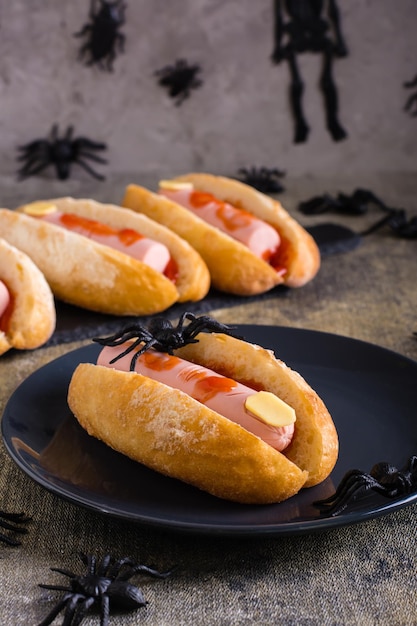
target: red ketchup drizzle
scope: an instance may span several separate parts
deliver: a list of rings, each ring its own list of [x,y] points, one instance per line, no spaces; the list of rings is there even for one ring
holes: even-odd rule
[[[219,200],[209,193],[206,192],[192,191],[189,200],[191,204],[196,210],[210,203],[214,203],[217,207],[216,214],[218,218],[222,221],[227,230],[232,231],[249,225],[254,218],[249,212],[225,202]],[[279,274],[283,275],[287,271],[286,267],[282,265],[282,239],[280,244],[276,249],[267,251],[262,258],[266,262]]]
[[[8,330],[11,317],[13,313],[15,303],[15,299],[14,295],[10,290],[6,284],[6,287],[9,293],[9,302],[4,312],[0,317],[0,331],[6,332]]]
[[[221,220],[227,230],[231,231],[250,225],[254,218],[250,213],[223,201],[220,201],[211,194],[204,192],[193,191],[190,195],[190,204],[197,209],[202,207],[210,203],[214,203],[217,207],[216,212],[217,217]]]
[[[191,395],[195,399],[204,404],[218,393],[227,393],[238,385],[234,380],[221,376],[212,375],[198,369],[187,372],[180,372],[179,376],[188,382],[194,380],[196,381]],[[162,353],[144,352],[141,357],[148,368],[157,371],[172,369],[182,360],[177,357]]]
[[[60,218],[63,225],[70,230],[79,228],[85,231],[85,236],[93,235],[108,236],[116,236],[123,245],[127,248],[145,237],[136,231],[128,228],[122,229],[115,229],[98,221],[73,214],[67,213],[63,213]],[[163,274],[175,284],[178,276],[178,266],[174,259],[171,257],[165,268]]]
[[[180,360],[178,357],[173,356],[166,353],[147,351],[142,354],[140,358],[145,362],[146,367],[155,371],[160,371],[172,369],[179,364]]]

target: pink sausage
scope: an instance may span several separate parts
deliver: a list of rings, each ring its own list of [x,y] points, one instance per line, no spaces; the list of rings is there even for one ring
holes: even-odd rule
[[[170,253],[167,247],[163,244],[142,236],[131,229],[117,230],[89,219],[72,214],[65,214],[57,210],[43,215],[37,218],[68,229],[79,234],[124,253],[144,263],[157,271],[163,273],[170,260]]]
[[[239,241],[247,247],[257,256],[267,261],[277,250],[280,244],[280,237],[278,233],[273,227],[245,211],[235,207],[227,202],[219,201],[209,193],[193,191],[189,189],[164,189],[159,190],[160,194],[188,209],[203,220]]]
[[[0,320],[7,308],[10,302],[10,295],[8,290],[5,284],[0,280]]]
[[[149,350],[140,356],[136,361],[135,371],[143,375],[180,390],[259,437],[275,449],[281,451],[287,447],[291,441],[294,430],[294,424],[282,427],[274,427],[265,423],[245,409],[244,403],[247,397],[256,393],[253,389],[220,375],[213,371],[174,356],[152,350]],[[112,364],[109,362],[128,347],[124,345],[114,347],[104,347],[97,360],[98,365],[109,367],[124,371],[129,371],[132,357],[132,352]]]

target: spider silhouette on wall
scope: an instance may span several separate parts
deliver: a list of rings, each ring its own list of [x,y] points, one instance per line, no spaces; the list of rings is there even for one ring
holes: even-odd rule
[[[190,97],[191,90],[199,88],[204,82],[197,75],[202,71],[199,65],[189,65],[185,59],[178,59],[174,65],[169,65],[155,71],[154,75],[158,78],[158,84],[168,89],[168,94],[175,102],[176,106],[180,106],[186,99]]]
[[[86,59],[86,65],[91,65],[95,64],[103,70],[112,71],[117,50],[124,52],[125,36],[119,30],[125,21],[125,16],[126,4],[121,0],[116,0],[112,2],[105,0],[99,0],[99,7],[95,0],[91,0],[89,15],[90,21],[84,25],[80,31],[74,34],[74,37],[86,38],[85,42],[81,47],[79,53],[79,57],[82,61]]]
[[[415,89],[410,95],[407,100],[404,106],[404,110],[408,112],[412,117],[417,117],[417,73],[413,80],[404,83],[404,87],[408,89]]]
[[[94,170],[87,160],[105,164],[106,160],[98,156],[96,152],[108,149],[106,144],[92,140],[83,136],[73,137],[73,126],[68,126],[64,135],[60,136],[58,125],[53,124],[49,138],[38,138],[18,148],[19,153],[17,160],[22,164],[17,174],[20,180],[36,175],[51,165],[55,167],[57,177],[61,180],[66,180],[70,175],[72,166],[74,163],[82,167],[85,171],[98,180],[104,180],[105,177]]]
[[[294,143],[301,143],[307,140],[309,128],[304,116],[302,101],[304,86],[299,69],[297,59],[298,55],[306,52],[323,54],[323,68],[320,80],[320,88],[323,93],[327,127],[334,141],[343,140],[348,135],[340,123],[338,117],[338,96],[332,72],[334,58],[347,56],[347,49],[341,31],[339,13],[335,0],[274,0],[275,19],[274,24],[274,39],[275,45],[272,55],[272,61],[277,64],[285,60],[289,66],[291,78],[290,91],[290,98],[292,110],[295,120],[295,128]],[[323,17],[325,6],[327,13],[327,17]],[[290,20],[285,21],[285,12]]]

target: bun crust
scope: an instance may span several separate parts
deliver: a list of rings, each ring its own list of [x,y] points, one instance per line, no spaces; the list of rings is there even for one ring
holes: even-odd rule
[[[27,254],[42,271],[54,294],[57,298],[74,305],[99,312],[117,315],[146,315],[163,311],[178,300],[178,292],[174,284],[163,275],[142,263],[122,253],[62,228],[15,211],[0,208],[0,231],[3,238]]]
[[[5,331],[0,331],[0,355],[11,348],[22,349],[34,349],[44,344],[50,337],[54,331],[56,322],[56,315],[53,295],[42,273],[27,255],[8,243],[4,239],[0,239],[0,279],[5,283],[13,298],[13,309]]]
[[[219,290],[240,295],[254,295],[265,292],[280,284],[285,284],[291,287],[300,287],[312,279],[320,268],[320,256],[318,248],[314,240],[300,224],[276,201],[245,184],[228,178],[204,174],[188,174],[174,179],[179,182],[191,182],[199,190],[211,193],[221,200],[227,201],[276,227],[281,237],[281,264],[288,270],[283,278],[267,263],[255,255],[244,245],[204,221],[180,205],[162,196],[137,185],[130,185],[126,188],[122,205],[138,212],[143,213],[171,229],[188,241],[201,254],[209,269],[213,285]]]
[[[143,215],[134,213],[116,205],[100,203],[90,199],[76,199],[69,197],[52,199],[47,201],[56,206],[59,211],[71,213],[95,220],[117,229],[129,228],[165,245],[178,266],[178,276],[175,286],[178,292],[178,302],[201,300],[207,293],[210,285],[210,276],[206,265],[200,256],[189,243],[167,228]]]
[[[338,456],[338,435],[332,419],[322,400],[299,373],[291,369],[282,361],[276,358],[273,352],[257,345],[222,334],[200,333],[197,337],[199,341],[194,344],[190,344],[176,351],[177,356],[200,364],[256,389],[270,391],[294,408],[296,413],[295,432],[292,442],[282,453],[300,468],[308,472],[308,477],[304,486],[309,487],[320,483],[331,473]]]
[[[85,363],[79,365],[73,375],[68,392],[68,403],[79,423],[89,434],[101,440],[114,449],[158,472],[183,481],[221,498],[237,502],[262,504],[276,502],[286,499],[298,492],[308,475],[257,437],[181,392],[133,372],[126,373],[108,368]]]
[[[311,486],[320,482],[329,474],[336,460],[338,448],[337,435],[331,418],[321,400],[302,378],[278,360],[267,350],[222,334],[203,334],[198,335],[199,342],[177,350],[177,355],[199,363],[253,387],[279,393],[280,397],[295,408],[297,417],[293,443],[285,454],[278,452],[259,438],[180,391],[133,372],[128,373],[90,364],[80,364],[73,374],[68,393],[69,406],[82,427],[91,435],[103,441],[112,448],[161,473],[181,480],[221,498],[241,503],[264,504],[282,501],[296,494],[304,486]]]

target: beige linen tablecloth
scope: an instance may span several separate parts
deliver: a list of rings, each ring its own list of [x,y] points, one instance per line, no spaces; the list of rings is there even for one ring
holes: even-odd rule
[[[396,626],[417,624],[417,505],[413,505],[378,519],[314,534],[279,537],[221,537],[186,534],[134,524],[81,508],[52,494],[26,476],[9,457],[2,443],[0,447],[0,509],[25,512],[33,518],[18,548],[0,545],[0,623],[9,626],[40,624],[60,594],[38,588],[39,583],[62,584],[66,579],[48,569],[56,566],[82,573],[79,553],[111,554],[118,558],[128,555],[162,571],[177,566],[171,577],[163,581],[135,577],[149,604],[133,613],[111,614],[110,623],[119,626],[138,624],[165,626],[218,625],[371,626],[377,624]],[[417,360],[417,316],[417,240],[398,239],[387,228],[364,239],[355,250],[324,258],[318,277],[304,288],[266,299],[215,309],[210,313],[224,323],[268,324],[325,331],[367,341]],[[308,219],[295,210],[299,201],[324,192],[352,192],[355,187],[366,185],[390,205],[404,208],[416,215],[417,177],[405,174],[397,177],[377,176],[360,180],[322,180],[286,181],[287,192],[279,197],[285,205],[304,225],[328,221],[346,224],[358,232],[381,215],[373,212],[360,218],[329,215]],[[89,343],[85,339],[24,353],[11,352],[0,358],[0,411],[14,390],[30,373],[68,351]],[[58,195],[89,195],[101,200],[116,201],[122,195],[123,183],[135,180],[127,175],[126,180],[110,181],[99,188],[98,184],[70,182],[64,191],[53,181],[45,191],[44,183],[29,181],[17,190],[5,181],[3,204],[11,207],[34,198]],[[83,622],[87,626],[100,623],[98,614],[89,614]],[[396,415],[392,415],[392,428],[396,428]]]

